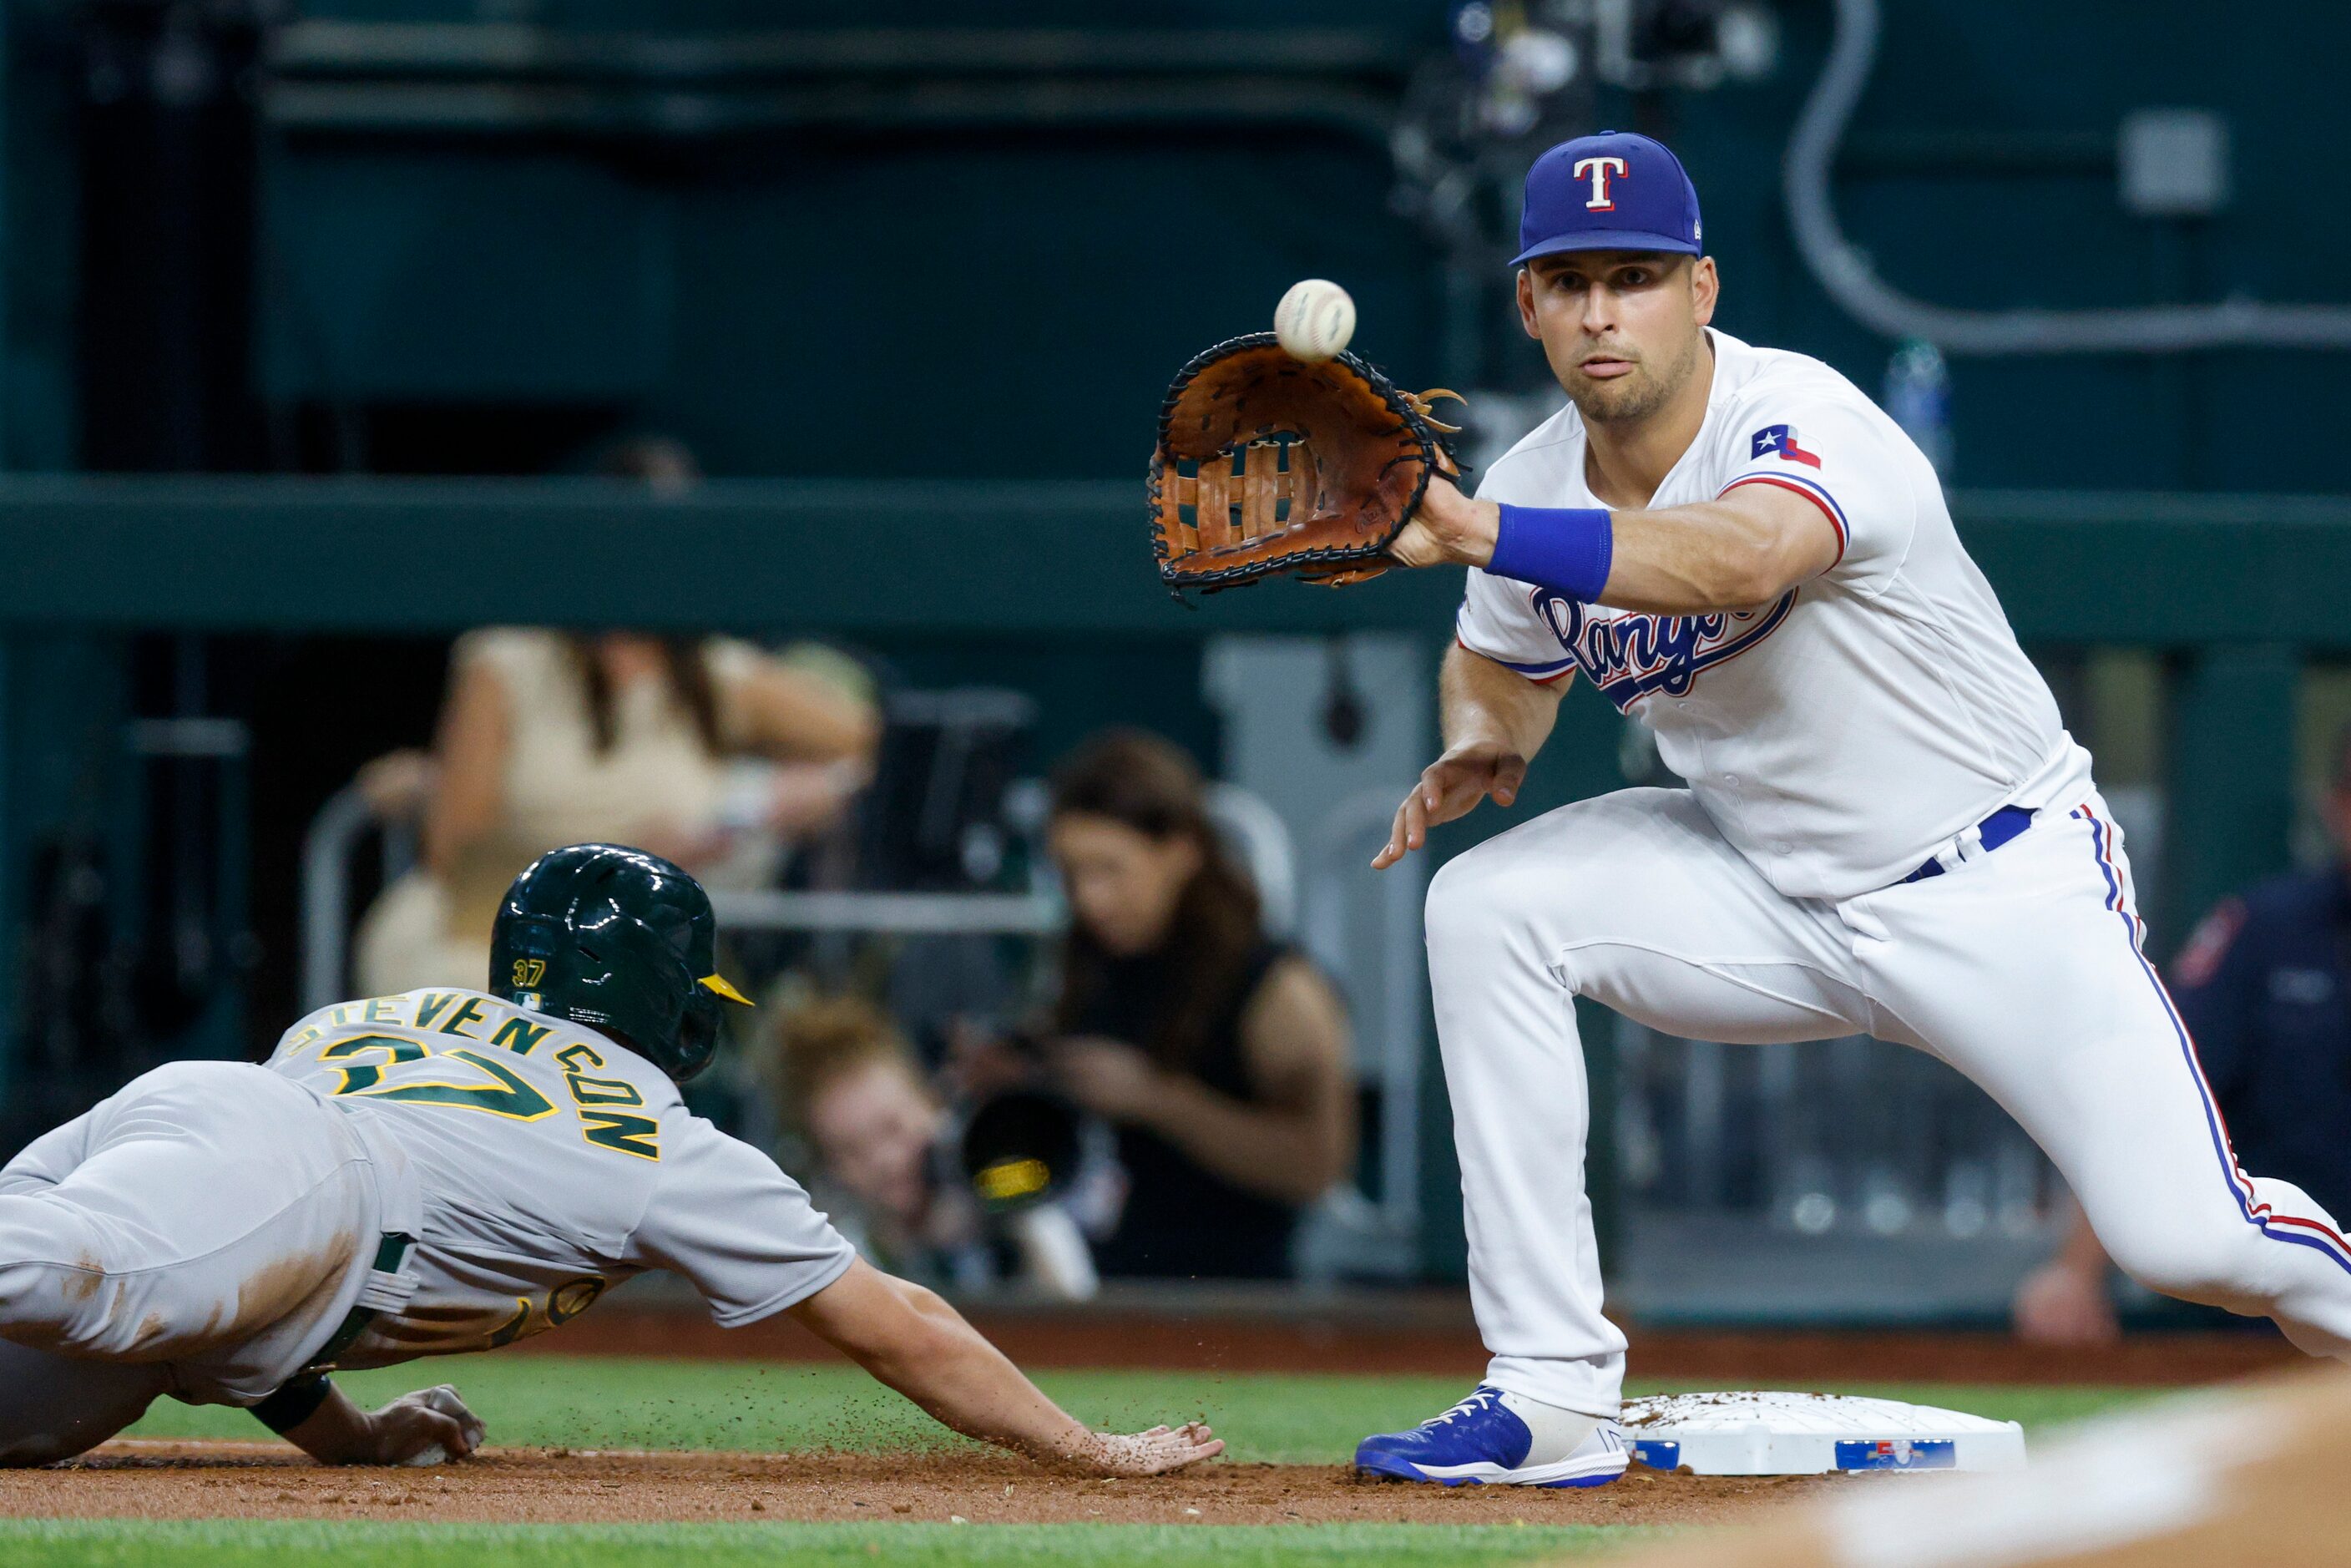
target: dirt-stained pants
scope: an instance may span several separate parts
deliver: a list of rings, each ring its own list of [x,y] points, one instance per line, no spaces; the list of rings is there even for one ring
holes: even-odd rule
[[[163,1392],[202,1402],[251,1403],[292,1375],[328,1336],[373,1244],[377,1201],[371,1166],[339,1115],[301,1087],[256,1065],[212,1061],[172,1063],[144,1075],[89,1113],[35,1141],[0,1172],[0,1464],[44,1463],[81,1451],[128,1426]]]

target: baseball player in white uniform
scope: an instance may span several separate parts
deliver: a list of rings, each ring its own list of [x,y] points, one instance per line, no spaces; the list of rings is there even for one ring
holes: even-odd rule
[[[1473,502],[1438,480],[1394,549],[1405,564],[1471,568],[1442,687],[1445,750],[1402,806],[1376,865],[1390,865],[1489,795],[1509,805],[1577,672],[1649,730],[1687,789],[1632,789],[1548,812],[1448,862],[1431,883],[1426,922],[1435,1007],[1462,1170],[1473,1302],[1491,1361],[1484,1385],[1423,1428],[1365,1439],[1357,1464],[1368,1472],[1426,1480],[1591,1486],[1622,1472],[1625,1446],[1615,1427],[1625,1339],[1605,1318],[1582,1157],[1590,1112],[1573,998],[1586,996],[1663,1032],[1727,1042],[1786,1042],[1865,1033],[1926,1051],[1956,1066],[2016,1117],[2057,1166],[2116,1261],[2153,1290],[2274,1320],[2309,1353],[2351,1354],[2351,1254],[2335,1222],[2296,1187],[2239,1169],[2187,1032],[2146,957],[2122,836],[2053,699],[1955,532],[1933,468],[1909,439],[1843,376],[1812,358],[1750,346],[1710,327],[1719,277],[1702,251],[1697,194],[1674,154],[1647,137],[1608,133],[1556,146],[1529,173],[1517,292],[1522,319],[1572,401],[1490,467]]]
[[[326,1462],[429,1463],[470,1453],[485,1432],[451,1387],[428,1389],[365,1413],[333,1387],[329,1373],[502,1346],[576,1318],[612,1285],[652,1268],[679,1272],[727,1327],[787,1312],[951,1427],[1037,1458],[1102,1474],[1152,1474],[1214,1455],[1222,1446],[1199,1425],[1126,1436],[1094,1433],[1059,1409],[942,1300],[868,1267],[772,1160],[687,1111],[676,1086],[712,1058],[721,1000],[743,1000],[715,971],[715,923],[703,889],[670,862],[611,845],[553,851],[517,879],[496,919],[489,990],[420,990],[316,1012],[287,1032],[266,1064],[183,1061],[147,1073],[82,1117],[39,1138],[0,1172],[0,1464],[42,1464],[80,1452],[133,1423],[157,1396],[241,1406]]]

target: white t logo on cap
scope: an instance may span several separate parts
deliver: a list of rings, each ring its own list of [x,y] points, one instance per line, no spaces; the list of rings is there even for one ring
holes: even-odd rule
[[[1582,178],[1589,172],[1591,194],[1585,207],[1590,211],[1613,211],[1614,206],[1609,186],[1610,175],[1625,176],[1628,172],[1626,162],[1618,156],[1582,158],[1573,164],[1573,174]]]

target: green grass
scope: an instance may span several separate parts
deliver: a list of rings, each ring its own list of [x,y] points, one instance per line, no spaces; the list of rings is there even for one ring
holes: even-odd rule
[[[296,1561],[331,1562],[339,1568],[474,1568],[488,1563],[525,1568],[675,1568],[682,1560],[707,1568],[744,1564],[1055,1564],[1249,1568],[1374,1561],[1405,1568],[1467,1568],[1620,1546],[1632,1532],[1587,1527],[1363,1525],[1190,1527],[1076,1525],[962,1527],[941,1525],[515,1526],[239,1521],[0,1521],[0,1556],[14,1568],[165,1568],[190,1563],[213,1568]]]
[[[344,1375],[341,1384],[362,1402],[380,1403],[409,1389],[444,1380],[455,1383],[489,1426],[492,1443],[586,1448],[886,1450],[935,1449],[960,1443],[897,1396],[848,1366],[517,1355],[470,1357]],[[1040,1384],[1082,1420],[1130,1428],[1204,1416],[1228,1439],[1233,1458],[1255,1462],[1343,1462],[1362,1435],[1416,1424],[1467,1392],[1459,1378],[1050,1370],[1037,1375]],[[2122,1389],[1854,1384],[1834,1392],[1876,1395],[1958,1408],[2043,1431],[2144,1396]],[[166,1399],[131,1432],[131,1436],[256,1437],[266,1435],[247,1415],[224,1406],[186,1406]],[[1636,1394],[1693,1385],[1635,1384]]]

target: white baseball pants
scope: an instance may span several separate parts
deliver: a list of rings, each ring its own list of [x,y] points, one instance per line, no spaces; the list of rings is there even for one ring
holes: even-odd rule
[[[1462,1171],[1472,1297],[1497,1386],[1594,1416],[1617,1411],[1625,1340],[1606,1319],[1583,1160],[1591,1107],[1573,998],[1586,996],[1663,1032],[1729,1043],[1793,1042],[1863,1032],[1936,1054],[1983,1088],[2034,1137],[2073,1188],[2111,1257],[2157,1291],[2276,1320],[2294,1342],[2311,1353],[2351,1358],[2351,1254],[2335,1221],[2296,1187],[2240,1172],[2184,1028],[2143,954],[2127,862],[2105,801],[2087,787],[2081,800],[2044,809],[2022,835],[1933,877],[1832,904],[1786,898],[1725,841],[1687,791],[1636,789],[1564,807],[1495,838],[1446,864],[1429,888],[1426,927],[1435,1008]]]
[[[275,1390],[334,1329],[363,1279],[378,1236],[378,1185],[366,1150],[340,1115],[298,1084],[258,1066],[218,1061],[173,1063],[147,1073],[83,1116],[37,1139],[0,1172],[0,1464],[48,1463],[112,1437],[165,1392],[196,1402],[249,1403]]]

